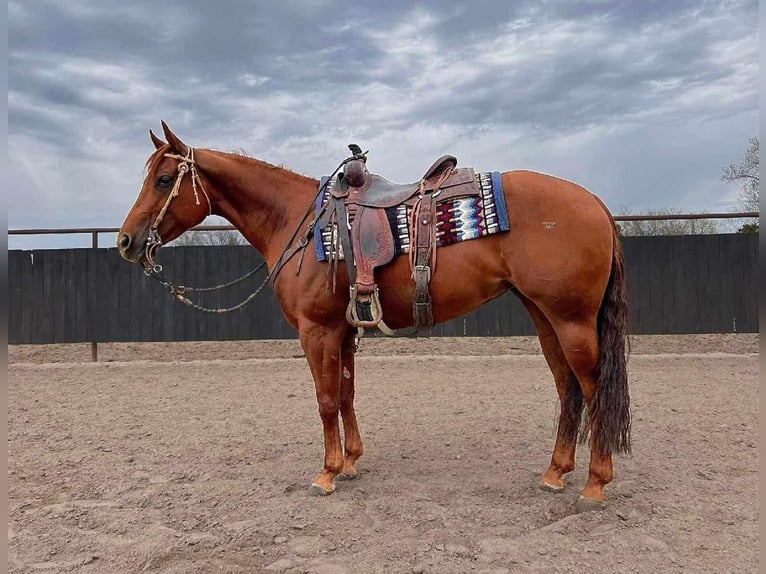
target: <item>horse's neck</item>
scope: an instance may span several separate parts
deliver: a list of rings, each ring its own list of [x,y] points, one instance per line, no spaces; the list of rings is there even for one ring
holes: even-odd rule
[[[205,173],[214,179],[217,195],[214,201],[214,213],[225,218],[240,231],[243,235],[265,258],[270,266],[278,257],[291,235],[301,223],[300,219],[316,192],[317,181],[256,159],[213,152],[214,160],[207,162]]]

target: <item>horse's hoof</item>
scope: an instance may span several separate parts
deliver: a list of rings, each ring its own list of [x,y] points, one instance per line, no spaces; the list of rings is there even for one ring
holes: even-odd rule
[[[358,477],[358,473],[354,472],[355,473],[350,473],[342,472],[334,477],[337,480],[346,481],[355,479]]]
[[[593,511],[601,511],[605,509],[607,505],[606,501],[602,500],[585,497],[581,495],[578,499],[575,505],[575,510],[577,513],[581,513]]]
[[[334,485],[330,490],[326,489],[315,483],[313,483],[308,489],[307,494],[310,496],[327,496],[332,494],[335,490]]]
[[[564,492],[565,488],[564,486],[560,486],[552,485],[547,482],[541,481],[540,486],[541,490],[545,491],[559,494]]]

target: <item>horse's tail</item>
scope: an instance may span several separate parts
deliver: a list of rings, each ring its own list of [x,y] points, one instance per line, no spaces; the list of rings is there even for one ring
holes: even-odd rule
[[[627,357],[629,350],[628,327],[628,308],[625,279],[624,257],[620,239],[613,218],[609,215],[613,230],[612,268],[604,296],[598,313],[597,326],[599,341],[599,353],[596,392],[589,409],[591,436],[591,447],[603,454],[615,453],[620,454],[628,454],[631,450],[631,421],[627,369]]]

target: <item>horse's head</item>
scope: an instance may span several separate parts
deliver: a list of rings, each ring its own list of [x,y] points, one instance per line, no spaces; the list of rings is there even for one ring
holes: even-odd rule
[[[200,223],[213,209],[198,172],[194,156],[194,149],[183,143],[162,121],[162,127],[168,143],[163,141],[150,131],[152,141],[156,149],[146,162],[146,174],[142,187],[134,204],[122,225],[117,237],[117,246],[124,259],[151,266],[153,255],[162,244],[171,241],[188,229]]]

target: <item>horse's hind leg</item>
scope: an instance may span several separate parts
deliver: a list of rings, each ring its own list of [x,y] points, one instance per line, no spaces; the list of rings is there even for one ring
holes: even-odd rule
[[[555,331],[546,317],[534,303],[520,295],[521,299],[528,311],[535,325],[543,352],[554,378],[560,402],[560,410],[555,444],[549,467],[541,476],[541,485],[544,489],[560,493],[564,488],[563,475],[574,470],[576,444],[580,419],[583,407],[583,398],[580,386],[564,354]]]
[[[599,353],[599,341],[594,319],[590,320],[572,321],[554,325],[564,354],[580,384],[583,396],[591,414],[593,402],[597,388],[597,376]],[[614,476],[611,451],[602,448],[591,441],[591,452],[588,481],[582,491],[578,506],[580,510],[598,509],[604,507],[603,487],[612,481]],[[591,437],[597,434],[592,416],[589,421]]]
[[[354,329],[348,329],[341,348],[340,412],[343,424],[344,446],[344,462],[342,472],[335,478],[339,480],[349,480],[357,477],[356,461],[363,454],[363,446],[359,431],[354,407],[355,381],[354,359],[355,351],[355,333]]]

